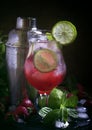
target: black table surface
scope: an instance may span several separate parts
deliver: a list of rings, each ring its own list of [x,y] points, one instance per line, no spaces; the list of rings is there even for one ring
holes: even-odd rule
[[[0,130],[4,130],[2,129],[7,130],[7,129],[10,130],[62,130],[60,129],[65,130],[92,130],[92,106],[89,110],[89,114],[88,112],[89,116],[89,119],[87,120],[90,120],[88,124],[86,121],[80,121],[80,125],[79,126],[75,124],[71,125],[70,123],[69,127],[65,128],[66,129],[58,128],[57,128],[53,126],[51,127],[52,126],[47,126],[43,125],[38,116],[34,116],[29,119],[28,122],[24,123],[20,123],[14,122],[13,123],[5,122],[2,120],[0,122]]]
[[[27,125],[20,123],[22,124],[14,124],[2,125],[4,124],[0,125],[0,130],[4,130],[2,129],[7,130],[7,129],[10,130],[58,130],[63,128],[59,128],[52,127],[44,126],[41,124],[35,124],[37,123],[31,124],[31,123]],[[72,127],[65,128],[65,129],[66,130],[92,130],[92,122],[88,125],[86,125],[79,127],[76,128]],[[64,130],[64,129],[63,129],[63,130]]]

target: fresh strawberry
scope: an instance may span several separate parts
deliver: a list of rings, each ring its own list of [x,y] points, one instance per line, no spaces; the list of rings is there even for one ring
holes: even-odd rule
[[[29,98],[24,98],[20,104],[22,106],[27,107],[25,108],[29,107],[33,107],[34,106],[32,102]]]
[[[27,108],[23,106],[18,106],[14,111],[10,111],[6,113],[5,118],[5,120],[10,122],[11,121],[18,121],[19,118],[27,119],[25,118],[29,116],[29,114]]]
[[[29,113],[32,114],[30,113],[35,113],[36,111],[36,110],[33,103],[32,102],[29,98],[24,98],[20,104],[22,106],[26,107],[27,108]]]
[[[14,115],[22,116],[21,115],[25,117],[29,116],[29,115],[28,111],[26,107],[22,106],[19,105],[16,109],[15,108]]]

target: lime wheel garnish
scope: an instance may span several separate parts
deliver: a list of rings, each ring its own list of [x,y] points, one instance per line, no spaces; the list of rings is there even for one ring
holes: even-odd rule
[[[42,72],[48,72],[53,70],[57,67],[58,59],[57,61],[57,56],[55,52],[51,50],[47,49],[43,49],[39,50],[35,53],[34,58],[34,64],[37,69]]]
[[[69,21],[61,21],[57,22],[53,27],[52,30],[52,34],[56,41],[63,45],[66,45],[71,43],[75,40],[77,35],[77,31],[75,25],[73,24]]]

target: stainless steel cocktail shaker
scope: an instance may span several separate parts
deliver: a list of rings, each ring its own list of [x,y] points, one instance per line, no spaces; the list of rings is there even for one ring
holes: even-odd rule
[[[23,98],[26,96],[27,96],[27,90],[26,88],[27,84],[23,70],[23,68],[26,56],[27,56],[29,46],[27,38],[27,32],[29,28],[29,23],[30,19],[28,18],[24,18],[18,17],[16,23],[16,28],[10,31],[8,37],[8,39],[6,43],[6,59],[8,75],[9,80],[10,84],[9,83],[10,89],[10,93],[11,105],[15,105],[16,106],[22,99]]]

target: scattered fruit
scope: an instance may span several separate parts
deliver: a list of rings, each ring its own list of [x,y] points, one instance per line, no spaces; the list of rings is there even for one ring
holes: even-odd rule
[[[34,106],[32,102],[29,98],[24,98],[20,104],[22,106],[27,107],[25,108],[29,107],[33,107]]]
[[[32,101],[28,98],[24,98],[20,104],[20,106],[23,106],[29,110],[27,111],[31,114],[36,112],[36,110]]]
[[[15,109],[14,114],[15,115],[22,116],[27,117],[25,116],[29,116],[29,114],[27,108],[23,106],[19,106]]]

